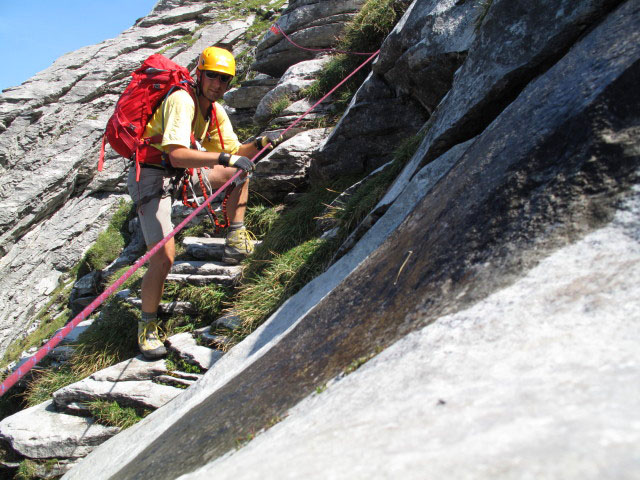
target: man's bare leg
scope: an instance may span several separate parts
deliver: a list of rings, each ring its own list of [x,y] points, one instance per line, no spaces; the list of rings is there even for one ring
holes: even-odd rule
[[[156,313],[163,293],[165,280],[169,273],[173,264],[175,256],[175,245],[174,238],[171,238],[160,250],[153,255],[149,261],[149,266],[143,278],[141,289],[142,305],[142,313]],[[154,243],[149,249],[155,245]]]
[[[147,359],[155,359],[164,356],[167,352],[158,332],[157,321],[157,312],[164,289],[164,282],[172,267],[175,255],[175,243],[172,237],[168,242],[151,257],[147,271],[144,275],[141,288],[142,306],[142,317],[138,325],[138,342],[140,350]]]

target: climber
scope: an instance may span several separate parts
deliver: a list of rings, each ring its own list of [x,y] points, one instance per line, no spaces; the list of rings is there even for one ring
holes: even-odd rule
[[[131,167],[128,179],[129,192],[136,205],[147,248],[151,248],[173,230],[171,222],[171,187],[187,168],[201,168],[215,189],[226,183],[240,168],[243,172],[227,202],[227,210],[230,224],[225,243],[223,261],[235,265],[253,251],[255,238],[244,226],[244,217],[248,195],[248,174],[255,168],[250,159],[268,144],[271,149],[282,139],[270,140],[268,136],[259,137],[253,142],[240,144],[225,111],[217,102],[227,90],[235,73],[235,60],[231,52],[217,47],[208,47],[199,55],[194,96],[181,88],[168,95],[147,124],[144,137],[162,134],[162,143],[154,146],[163,152],[169,166],[141,164],[140,178],[137,182],[135,164]],[[166,354],[166,350],[158,332],[157,311],[163,292],[165,280],[173,264],[175,253],[175,245],[173,237],[151,258],[141,286],[142,318],[138,325],[138,342],[140,350],[147,359],[158,358]],[[203,149],[194,149],[194,137]]]

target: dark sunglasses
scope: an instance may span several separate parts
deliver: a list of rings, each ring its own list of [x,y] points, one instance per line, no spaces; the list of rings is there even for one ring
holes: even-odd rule
[[[233,77],[230,75],[206,70],[208,71],[204,71],[205,76],[210,79],[214,80],[217,78],[220,82],[225,83],[226,83],[230,82]]]

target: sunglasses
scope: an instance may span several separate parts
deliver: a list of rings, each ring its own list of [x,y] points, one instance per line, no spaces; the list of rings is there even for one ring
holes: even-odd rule
[[[230,82],[233,77],[231,75],[210,71],[206,70],[208,71],[204,71],[205,76],[210,79],[213,80],[217,79],[222,83],[226,83]]]

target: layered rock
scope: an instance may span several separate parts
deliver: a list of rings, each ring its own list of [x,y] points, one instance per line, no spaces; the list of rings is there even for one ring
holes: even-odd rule
[[[331,0],[292,0],[278,21],[278,26],[288,35],[291,40],[301,47],[309,49],[318,49],[335,47],[337,37],[342,33],[344,26],[361,8],[366,0],[349,0],[345,1]],[[298,48],[285,39],[282,34],[268,31],[257,47],[255,60],[251,69],[279,78],[291,66],[302,61],[314,58],[319,53]]]
[[[128,81],[129,74],[149,55],[167,47],[166,55],[185,65],[192,65],[204,45],[218,44],[240,48],[239,40],[254,18],[218,23],[220,11],[216,5],[205,1],[163,1],[157,3],[153,13],[117,37],[63,56],[51,66],[20,86],[7,89],[0,95],[0,174],[5,180],[0,191],[0,304],[0,350],[23,331],[26,324],[44,303],[47,295],[56,288],[64,273],[76,263],[108,222],[119,200],[127,197],[123,181],[129,163],[107,149],[105,172],[96,172],[101,135],[118,97]],[[196,43],[179,43],[180,39],[195,32]]]

